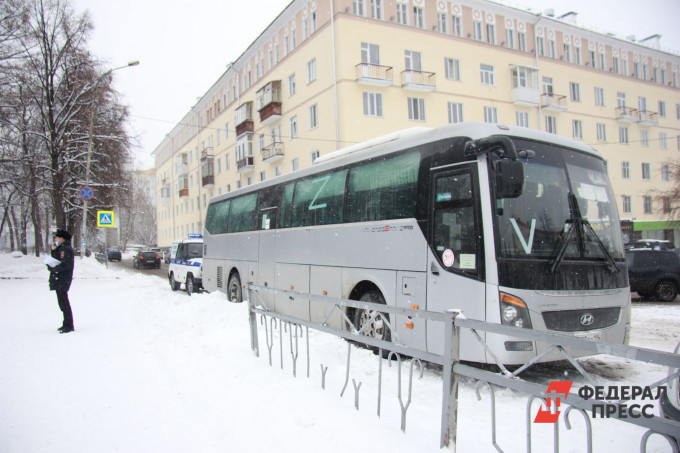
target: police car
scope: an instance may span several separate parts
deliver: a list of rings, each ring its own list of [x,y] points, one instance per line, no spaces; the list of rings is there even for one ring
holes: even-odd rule
[[[177,245],[177,249],[171,258],[168,270],[168,277],[170,286],[173,291],[178,291],[183,283],[186,290],[189,295],[200,290],[202,286],[202,268],[203,246],[203,239],[201,234],[190,234],[188,239],[180,241]]]

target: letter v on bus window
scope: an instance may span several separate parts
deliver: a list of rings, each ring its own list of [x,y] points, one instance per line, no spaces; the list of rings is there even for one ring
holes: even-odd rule
[[[532,219],[530,229],[528,242],[524,237],[518,226],[517,222],[515,218],[511,218],[510,221],[512,225],[514,230],[518,237],[524,250],[527,255],[531,253],[532,248],[534,239],[535,228],[536,224],[536,219]]]

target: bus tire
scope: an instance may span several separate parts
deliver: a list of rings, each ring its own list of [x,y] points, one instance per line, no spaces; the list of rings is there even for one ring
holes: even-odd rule
[[[372,338],[389,342],[391,341],[391,331],[384,319],[378,317],[360,334]],[[375,310],[368,310],[356,309],[354,312],[354,325],[357,330],[361,330],[364,325],[375,315]],[[371,290],[364,293],[359,299],[359,301],[376,303],[385,305],[386,303],[382,294],[377,290]],[[372,350],[377,353],[379,348],[363,344],[362,346]],[[389,323],[389,313],[381,313],[385,318]],[[386,351],[382,351],[384,356]]]
[[[186,280],[185,285],[187,294],[190,296],[194,293],[196,289],[192,274],[188,274]]]
[[[175,281],[173,272],[170,274],[169,275],[169,282],[172,291],[176,291],[179,290],[180,286],[180,284],[179,283]]]
[[[238,273],[234,272],[229,279],[227,290],[227,297],[229,301],[235,303],[239,303],[243,301],[242,294],[242,290],[240,278]]]
[[[676,298],[678,294],[678,290],[676,285],[673,281],[669,280],[661,280],[655,287],[654,291],[654,295],[657,301],[664,302],[672,302]]]

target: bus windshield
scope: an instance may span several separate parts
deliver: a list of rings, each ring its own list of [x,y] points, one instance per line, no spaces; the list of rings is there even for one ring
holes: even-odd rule
[[[499,257],[504,258],[527,258],[553,260],[560,254],[567,260],[581,259],[590,260],[623,259],[623,245],[615,198],[608,179],[603,160],[584,153],[547,144],[520,140],[515,140],[517,150],[530,150],[534,153],[519,153],[532,156],[520,159],[525,165],[525,184],[523,192],[517,199],[497,199],[497,231],[499,235]],[[570,209],[570,196],[577,205],[579,209]],[[579,231],[568,232],[579,224]],[[579,214],[581,222],[576,221]]]

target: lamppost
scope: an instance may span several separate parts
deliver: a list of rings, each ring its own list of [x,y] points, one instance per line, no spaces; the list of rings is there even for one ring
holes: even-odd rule
[[[95,111],[96,107],[94,97],[93,99],[90,113],[89,131],[87,157],[86,165],[85,186],[89,186],[89,178],[91,155],[93,140],[93,131]],[[86,251],[87,218],[88,199],[84,199],[83,207],[82,220],[80,257],[82,260],[85,255]],[[106,76],[117,70],[133,66],[139,65],[139,60],[133,60],[122,66],[110,69],[99,76],[95,82],[93,92],[97,89],[99,82]],[[106,258],[108,264],[108,255]]]

